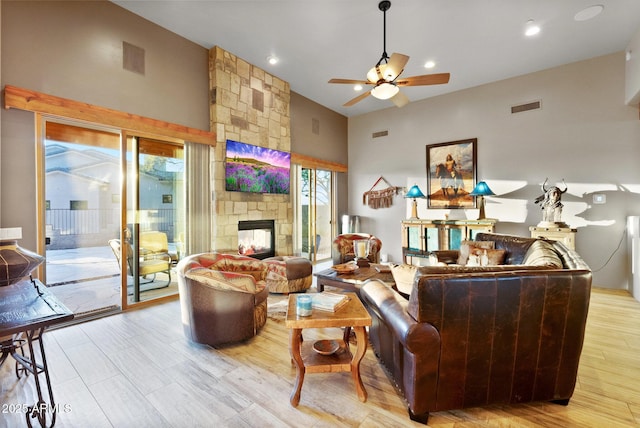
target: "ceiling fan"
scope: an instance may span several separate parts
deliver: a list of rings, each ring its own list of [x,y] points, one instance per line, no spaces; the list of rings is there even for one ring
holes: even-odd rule
[[[386,11],[391,7],[391,1],[384,0],[379,3],[378,7],[383,13],[383,52],[381,57],[377,64],[367,72],[367,80],[338,79],[336,78],[330,79],[328,83],[349,84],[374,85],[372,89],[350,100],[343,105],[345,108],[351,106],[371,95],[379,99],[390,99],[397,107],[401,107],[409,103],[408,97],[403,93],[399,91],[399,86],[419,86],[441,84],[449,83],[450,73],[442,73],[416,76],[398,79],[409,59],[409,56],[397,53],[393,53],[390,58],[386,51]]]

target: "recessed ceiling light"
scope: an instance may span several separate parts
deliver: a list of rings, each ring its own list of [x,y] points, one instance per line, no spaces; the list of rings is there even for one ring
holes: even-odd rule
[[[425,68],[430,69],[435,67],[435,62],[431,60],[428,60],[424,65]]]
[[[267,60],[269,64],[274,65],[278,63],[279,61],[279,59],[275,56],[271,55],[267,57]]]
[[[535,21],[531,19],[526,22],[525,27],[525,33],[524,33],[527,37],[531,37],[537,35],[540,31],[541,30],[539,26],[535,23]]]
[[[363,86],[359,84],[355,84],[357,85],[354,85],[354,91],[359,91],[363,89]]]
[[[591,19],[597,16],[603,11],[604,7],[603,5],[593,5],[582,10],[576,13],[574,17],[574,21],[586,21]]]

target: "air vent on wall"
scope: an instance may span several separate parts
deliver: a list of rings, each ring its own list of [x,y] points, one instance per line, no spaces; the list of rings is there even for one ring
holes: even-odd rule
[[[541,101],[535,101],[533,102],[527,103],[519,105],[513,106],[511,108],[511,112],[512,114],[533,110],[542,108],[541,107]]]
[[[372,134],[372,138],[376,138],[383,137],[388,135],[388,130],[386,130],[382,131],[375,132]]]
[[[134,45],[127,42],[123,41],[123,68],[126,70],[137,73],[143,75],[145,74],[145,50],[142,48]]]

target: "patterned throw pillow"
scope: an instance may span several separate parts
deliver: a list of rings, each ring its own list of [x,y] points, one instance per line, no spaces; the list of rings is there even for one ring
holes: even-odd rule
[[[492,266],[503,265],[506,255],[506,250],[498,249],[488,249],[480,247],[473,245],[469,245],[469,254],[472,254],[479,258],[477,259],[482,261],[482,257],[486,251],[488,260],[486,265],[480,263],[480,265],[487,266]]]
[[[418,267],[406,264],[402,264],[392,267],[391,269],[395,284],[398,291],[407,295],[410,295],[412,290],[415,277]]]
[[[563,268],[563,264],[562,261],[556,252],[552,244],[546,241],[538,239],[530,246],[524,257],[522,264],[534,266],[547,266],[557,268]]]
[[[249,275],[230,273],[203,268],[195,268],[186,272],[185,276],[189,279],[203,283],[215,288],[223,290],[238,291],[250,293],[255,293],[258,288],[255,279]]]
[[[459,251],[459,255],[457,264],[461,265],[466,266],[469,255],[469,246],[472,245],[479,248],[488,249],[495,249],[495,241],[469,241],[465,240],[461,242]]]

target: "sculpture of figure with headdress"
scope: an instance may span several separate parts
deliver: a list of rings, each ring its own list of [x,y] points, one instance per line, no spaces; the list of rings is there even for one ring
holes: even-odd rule
[[[541,187],[544,193],[540,196],[536,198],[534,202],[537,204],[539,203],[543,212],[543,219],[539,226],[545,226],[552,225],[562,226],[565,224],[561,221],[561,217],[563,205],[561,201],[562,194],[566,192],[568,188],[563,178],[563,181],[565,189],[563,190],[556,186],[547,189],[546,184],[548,179],[547,177]]]

